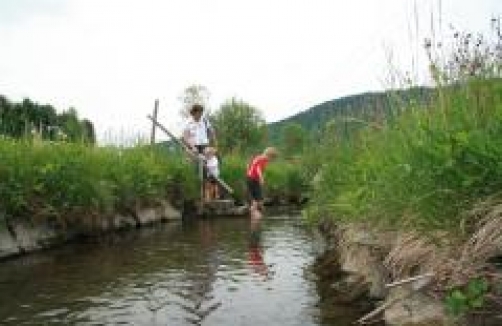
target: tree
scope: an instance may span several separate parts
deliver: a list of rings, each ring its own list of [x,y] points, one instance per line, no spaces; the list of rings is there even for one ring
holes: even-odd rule
[[[93,144],[93,146],[96,142],[96,136],[94,126],[92,122],[89,120],[85,119],[81,121],[81,125],[82,123],[84,143]]]
[[[77,111],[73,107],[62,113],[59,118],[60,120],[60,126],[62,130],[67,136],[69,141],[73,142],[77,142],[82,140],[82,126],[79,120]]]
[[[308,137],[306,130],[298,123],[288,123],[282,128],[281,133],[281,146],[285,155],[292,155],[302,153],[307,143]]]
[[[189,86],[184,90],[182,94],[179,98],[182,104],[182,109],[181,107],[180,113],[183,118],[187,118],[189,115],[189,111],[193,104],[199,104],[203,106],[205,110],[205,114],[208,115],[210,114],[209,106],[209,102],[210,92],[206,87],[202,85],[195,84],[190,86]]]
[[[49,140],[58,140],[60,137],[59,133],[63,133],[67,136],[66,140],[74,142],[85,142],[91,144],[95,144],[95,133],[93,124],[88,120],[79,120],[77,111],[72,108],[60,114],[57,113],[55,108],[47,104],[41,105],[27,98],[19,103],[15,103],[11,102],[6,98],[0,95],[0,135],[4,135],[15,138],[30,138],[35,134],[42,139]]]
[[[246,153],[254,150],[261,149],[264,145],[266,139],[267,131],[265,121],[261,112],[256,108],[241,100],[233,98],[224,102],[219,109],[211,118],[216,130],[220,151],[224,153],[235,152]]]

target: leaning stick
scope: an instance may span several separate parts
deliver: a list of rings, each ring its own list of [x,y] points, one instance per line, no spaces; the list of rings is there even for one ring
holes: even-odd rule
[[[359,319],[356,323],[359,324],[367,324],[369,320],[373,318],[384,311],[386,309],[391,306],[398,301],[404,298],[405,297],[398,297],[400,298],[395,298],[386,302],[369,313]]]
[[[390,288],[406,284],[416,281],[422,280],[423,279],[432,278],[435,274],[431,272],[429,272],[424,274],[408,278],[396,281],[392,283],[384,285],[386,286],[384,287]],[[426,280],[424,283],[428,283]]]
[[[421,288],[430,282],[425,282],[419,286],[413,287],[413,292],[398,296],[386,302],[358,320],[356,323],[361,324],[367,324],[369,320],[373,318],[398,301],[404,299],[410,295],[415,291],[417,291]],[[432,278],[435,274],[430,272],[424,274],[404,279],[385,285],[388,288],[390,288],[406,284],[428,278]]]

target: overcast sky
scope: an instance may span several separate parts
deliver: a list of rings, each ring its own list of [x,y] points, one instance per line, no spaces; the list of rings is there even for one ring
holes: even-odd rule
[[[502,2],[498,0],[356,0],[345,1],[325,0],[10,0],[0,0],[0,93],[16,101],[28,97],[38,102],[54,104],[60,111],[72,106],[84,117],[94,122],[100,139],[109,141],[149,132],[146,115],[151,112],[155,98],[160,99],[160,118],[170,128],[179,132],[179,96],[184,88],[194,83],[206,86],[211,92],[210,104],[214,110],[226,99],[236,96],[262,110],[267,121],[276,121],[324,101],[343,96],[387,87],[388,53],[393,53],[395,64],[403,71],[411,71],[420,83],[427,81],[422,70],[426,66],[422,56],[421,45],[431,29],[431,21],[435,22],[434,31],[447,34],[450,24],[473,32],[487,30],[491,16],[502,14]]]

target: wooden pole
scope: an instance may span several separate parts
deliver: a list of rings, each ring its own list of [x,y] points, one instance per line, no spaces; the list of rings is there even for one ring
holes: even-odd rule
[[[200,159],[198,161],[199,175],[199,179],[201,184],[200,188],[201,194],[201,198],[199,215],[202,215],[204,211],[205,195],[205,189],[204,170],[204,160]]]
[[[159,104],[159,100],[157,98],[155,101],[153,114],[153,118],[156,122],[157,121],[158,109]],[[155,144],[156,125],[153,121],[152,123],[151,138],[151,143],[152,145]]]

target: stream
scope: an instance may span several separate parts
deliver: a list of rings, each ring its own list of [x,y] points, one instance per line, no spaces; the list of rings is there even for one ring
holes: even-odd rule
[[[222,218],[195,220],[161,225],[114,234],[97,239],[92,239],[2,262],[0,269],[0,325],[251,325],[325,325],[348,326],[361,315],[342,306],[334,315],[331,307],[325,307],[320,301],[316,279],[310,267],[322,248],[320,241],[302,222],[299,216],[284,215],[265,218],[261,223],[251,223],[247,218]]]

